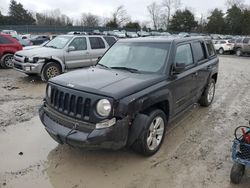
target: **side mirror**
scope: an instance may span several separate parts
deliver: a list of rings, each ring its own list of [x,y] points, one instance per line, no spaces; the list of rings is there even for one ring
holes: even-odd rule
[[[75,47],[73,46],[69,46],[67,50],[68,52],[73,51],[75,51]]]
[[[184,71],[186,67],[186,64],[184,63],[179,63],[177,62],[174,67],[174,74],[178,74]]]
[[[98,63],[102,57],[98,57],[97,60]]]

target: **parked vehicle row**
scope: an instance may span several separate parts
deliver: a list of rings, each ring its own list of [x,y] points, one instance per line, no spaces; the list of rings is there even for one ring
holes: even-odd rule
[[[219,54],[223,54],[228,52],[232,54],[233,53],[234,53],[238,56],[241,56],[246,54],[250,54],[250,37],[241,37],[241,38],[225,40],[213,40],[214,45],[216,50]]]

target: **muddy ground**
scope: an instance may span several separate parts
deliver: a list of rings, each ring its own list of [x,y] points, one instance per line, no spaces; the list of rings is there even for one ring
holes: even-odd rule
[[[230,183],[229,176],[232,164],[231,157],[231,148],[234,128],[240,125],[247,125],[250,118],[250,59],[225,56],[220,58],[220,71],[214,103],[210,108],[197,107],[169,126],[166,138],[161,149],[155,156],[148,158],[142,157],[126,149],[117,152],[103,151],[89,151],[71,148],[64,145],[59,145],[49,137],[38,118],[37,111],[44,94],[45,85],[37,78],[31,78],[11,70],[0,70],[0,187],[22,187],[27,188],[31,187],[80,188],[99,187],[103,188],[120,187],[133,188],[137,187],[150,188],[162,187],[209,188],[219,188],[250,187],[250,179],[245,176],[239,186],[235,186]],[[246,175],[250,176],[249,171]]]

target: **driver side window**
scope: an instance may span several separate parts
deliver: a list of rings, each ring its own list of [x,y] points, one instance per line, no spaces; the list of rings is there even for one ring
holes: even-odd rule
[[[79,38],[76,38],[71,42],[69,46],[72,46],[76,49],[74,51],[84,50],[88,49],[87,48],[86,38],[82,37],[77,37]]]
[[[186,65],[186,67],[191,65],[194,64],[192,53],[191,46],[190,44],[184,44],[186,45],[181,45],[177,47],[175,58],[175,63],[182,64],[182,63]]]

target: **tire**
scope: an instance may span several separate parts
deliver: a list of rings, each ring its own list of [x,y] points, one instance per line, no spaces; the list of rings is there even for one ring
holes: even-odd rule
[[[224,53],[224,49],[222,48],[220,48],[218,52],[219,52],[220,55],[223,55]]]
[[[215,93],[215,81],[214,79],[210,79],[210,80],[207,86],[206,87],[206,88],[199,101],[200,105],[206,107],[210,106],[213,101]]]
[[[138,138],[137,139],[132,146],[132,149],[136,152],[142,155],[147,156],[151,156],[155,154],[160,148],[165,137],[165,133],[167,122],[166,116],[164,112],[162,110],[156,109],[149,112],[145,127]]]
[[[59,75],[62,73],[61,67],[58,63],[54,62],[49,62],[45,64],[42,70],[41,77],[43,81],[48,81],[49,79]]]
[[[244,174],[245,170],[245,166],[241,164],[235,163],[234,163],[231,169],[230,178],[232,183],[235,184],[239,184]]]
[[[236,56],[242,56],[242,52],[241,48],[237,48],[236,51]]]
[[[4,55],[3,55],[0,62],[1,67],[5,69],[8,69],[13,67],[13,63],[12,60],[14,55],[9,53]]]

